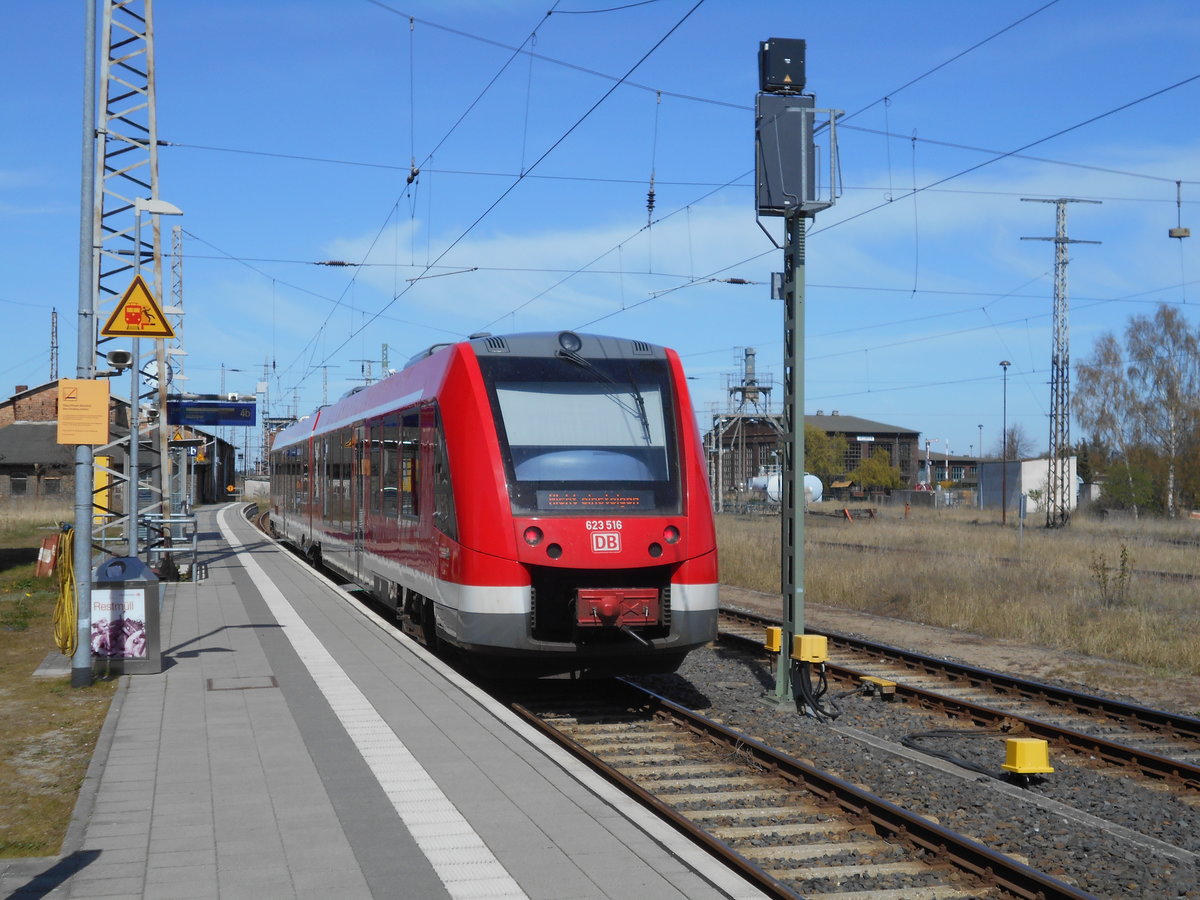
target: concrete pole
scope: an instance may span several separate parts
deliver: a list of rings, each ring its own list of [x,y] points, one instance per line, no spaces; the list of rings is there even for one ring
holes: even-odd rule
[[[95,375],[95,316],[93,302],[94,269],[93,265],[96,116],[96,0],[83,0],[85,11],[85,28],[80,231],[78,295],[77,379],[92,379]],[[91,559],[93,496],[93,451],[91,445],[77,445],[75,457],[75,490],[73,560],[76,586],[77,614],[76,648],[72,658],[71,683],[72,688],[88,687],[93,681],[90,643],[91,629]]]

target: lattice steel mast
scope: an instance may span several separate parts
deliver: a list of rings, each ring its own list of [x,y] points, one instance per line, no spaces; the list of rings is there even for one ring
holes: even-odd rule
[[[136,200],[158,198],[158,180],[152,13],[152,0],[105,0],[102,26],[99,89],[98,149],[96,155],[95,199],[93,219],[94,328],[105,322],[129,285],[138,264],[152,262],[152,288],[156,296],[161,296],[162,277],[160,228],[157,216],[151,216],[150,242],[137,235]],[[147,511],[158,510],[162,501],[161,480],[157,473],[143,482],[127,463],[122,471],[111,465],[104,468],[115,483],[122,483],[127,495],[127,516],[110,515],[95,531],[96,539],[107,549],[124,529],[126,542],[134,530],[139,503],[139,484],[159,499],[148,501]],[[123,451],[128,461],[137,435],[131,429],[131,435],[94,450],[97,457]],[[158,440],[153,442],[153,468],[161,465]],[[96,330],[97,346],[110,343],[114,338],[101,338]],[[158,373],[160,381],[166,378],[161,364]],[[131,408],[131,419],[136,420],[136,412]]]
[[[1063,527],[1069,522],[1071,490],[1075,487],[1070,482],[1069,459],[1071,453],[1070,422],[1069,308],[1067,287],[1068,243],[1101,243],[1096,241],[1071,240],[1067,236],[1066,203],[1097,203],[1101,201],[1064,198],[1053,200],[1022,197],[1023,202],[1042,202],[1056,204],[1056,236],[1052,238],[1021,238],[1025,240],[1051,240],[1056,244],[1053,320],[1053,341],[1051,367],[1051,397],[1049,466],[1046,490],[1047,504],[1047,527]]]

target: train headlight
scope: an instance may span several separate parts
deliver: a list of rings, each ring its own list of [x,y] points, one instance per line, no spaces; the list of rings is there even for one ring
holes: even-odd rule
[[[582,340],[575,332],[565,331],[558,334],[558,343],[563,350],[569,353],[577,353],[582,347]]]
[[[563,549],[558,543],[552,543],[547,546],[546,551],[548,557],[552,559],[559,559],[563,554]]]
[[[675,544],[680,540],[681,534],[678,528],[672,525],[667,525],[663,531],[663,539],[669,544]]]
[[[658,542],[652,542],[648,548],[648,552],[651,557],[657,558],[662,556],[663,552],[663,547]]]
[[[523,537],[526,543],[531,546],[537,546],[542,540],[544,535],[541,529],[536,526],[528,526],[523,533]]]

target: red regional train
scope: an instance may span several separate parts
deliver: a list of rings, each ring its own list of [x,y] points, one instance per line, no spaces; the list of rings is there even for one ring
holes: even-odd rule
[[[563,332],[480,337],[427,349],[398,373],[348,395],[276,434],[271,450],[271,525],[282,539],[371,592],[433,648],[455,648],[486,672],[530,677],[562,673],[605,674],[673,671],[689,651],[716,638],[718,559],[704,457],[680,360],[674,351],[635,340]]]

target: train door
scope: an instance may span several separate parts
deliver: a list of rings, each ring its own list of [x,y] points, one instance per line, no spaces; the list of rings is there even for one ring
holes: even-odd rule
[[[363,555],[366,533],[366,512],[367,486],[370,476],[371,457],[369,450],[369,432],[365,425],[354,427],[353,454],[352,505],[352,540],[351,565],[356,576],[361,578],[363,571]]]

